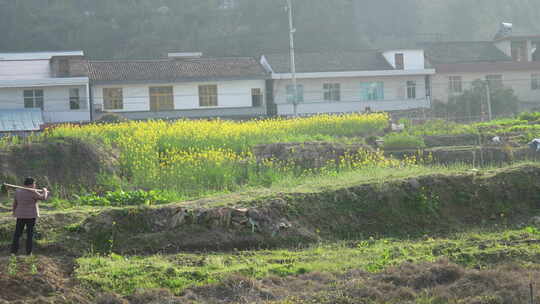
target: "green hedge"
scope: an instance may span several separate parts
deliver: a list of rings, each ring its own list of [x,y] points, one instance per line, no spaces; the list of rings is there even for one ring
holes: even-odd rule
[[[385,150],[411,149],[417,149],[426,147],[423,137],[409,134],[407,133],[390,133],[384,137],[384,146],[383,146]]]

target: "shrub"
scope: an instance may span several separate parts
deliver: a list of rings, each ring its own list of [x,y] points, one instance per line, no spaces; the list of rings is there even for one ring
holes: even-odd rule
[[[430,120],[425,123],[421,125],[416,125],[411,127],[408,131],[408,133],[413,135],[420,136],[429,136],[450,135],[473,134],[477,134],[478,130],[474,126],[470,125],[460,124],[439,119]]]
[[[81,196],[75,195],[75,205],[92,206],[118,206],[141,205],[149,205],[162,204],[170,202],[165,196],[157,191],[145,191],[141,190],[131,191],[121,191],[106,192],[104,196],[93,195],[95,194]]]
[[[419,149],[425,147],[425,143],[423,138],[419,136],[412,135],[407,133],[392,133],[384,136],[384,146],[383,146],[385,150],[410,149]]]
[[[523,112],[518,116],[519,120],[524,120],[530,122],[535,121],[539,121],[540,119],[540,112]]]
[[[410,129],[413,125],[412,120],[410,119],[404,118],[402,118],[398,120],[398,124],[403,124],[405,128],[406,129]]]
[[[472,118],[480,116],[482,113],[482,109],[487,109],[487,103],[486,99],[487,94],[485,81],[479,80],[474,80],[470,89],[464,90],[463,94],[456,96],[450,98],[446,107],[447,113],[451,116],[463,118],[467,117],[472,119]],[[492,114],[498,116],[512,114],[516,114],[519,103],[519,99],[511,88],[490,88]]]
[[[119,123],[127,121],[128,119],[118,114],[114,113],[107,113],[103,115],[98,119],[98,122],[103,123]]]

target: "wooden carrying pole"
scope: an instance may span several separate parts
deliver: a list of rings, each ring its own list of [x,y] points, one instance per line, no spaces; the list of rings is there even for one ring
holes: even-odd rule
[[[3,186],[7,189],[22,189],[32,191],[39,193],[41,193],[43,190],[32,188],[24,187],[16,185],[9,184],[5,183],[3,183]]]

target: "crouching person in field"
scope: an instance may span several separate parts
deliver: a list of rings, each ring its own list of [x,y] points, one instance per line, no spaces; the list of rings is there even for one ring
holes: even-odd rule
[[[39,216],[39,208],[37,202],[40,200],[45,201],[48,197],[48,191],[45,187],[40,191],[36,189],[36,184],[34,178],[26,178],[24,181],[24,186],[28,189],[16,189],[12,212],[14,217],[17,219],[15,232],[13,237],[13,241],[11,249],[11,254],[17,254],[19,249],[19,240],[23,232],[25,225],[27,234],[26,247],[26,254],[29,255],[32,253],[34,228],[36,220]]]

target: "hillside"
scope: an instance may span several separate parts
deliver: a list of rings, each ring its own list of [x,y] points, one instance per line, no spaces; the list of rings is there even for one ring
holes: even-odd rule
[[[84,49],[93,58],[161,56],[169,50],[201,51],[209,55],[227,56],[236,55],[257,55],[263,52],[287,51],[288,46],[288,32],[287,15],[284,10],[285,1],[265,0],[235,0],[236,6],[229,8],[220,8],[220,0],[194,0],[168,1],[160,0],[138,1],[44,1],[36,0],[20,1],[0,0],[0,26],[5,33],[0,40],[0,52],[17,51]],[[329,48],[349,49],[377,47],[390,41],[402,41],[434,39],[457,40],[482,40],[491,39],[501,21],[513,22],[519,27],[529,30],[540,30],[540,2],[528,0],[505,1],[501,0],[481,0],[477,1],[461,0],[393,0],[375,1],[351,0],[294,0],[297,46],[299,51]],[[397,11],[401,18],[395,18]]]

